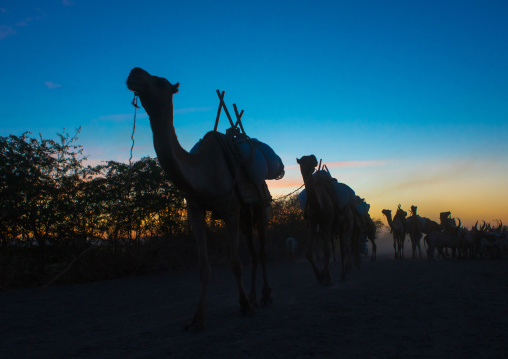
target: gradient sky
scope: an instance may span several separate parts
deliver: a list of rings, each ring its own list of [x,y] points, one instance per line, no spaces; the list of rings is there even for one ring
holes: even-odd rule
[[[213,127],[219,102],[215,90],[225,90],[225,102],[232,113],[232,103],[245,110],[243,121],[247,134],[269,144],[282,158],[287,168],[284,180],[268,182],[274,197],[293,191],[303,183],[295,158],[313,153],[327,164],[333,176],[350,186],[371,204],[371,215],[379,219],[383,208],[395,210],[399,202],[405,210],[417,204],[420,214],[438,220],[439,212],[448,210],[468,226],[478,220],[504,219],[508,224],[508,1],[494,1],[373,1],[185,1],[9,0],[0,2],[0,135],[21,134],[27,130],[51,139],[64,128],[71,132],[81,125],[80,142],[93,165],[105,160],[128,161],[134,112],[125,82],[131,68],[138,66],[173,83],[180,82],[180,92],[174,96],[176,130],[183,148],[188,149]],[[137,116],[134,157],[155,156],[147,114],[142,109]],[[219,129],[224,131],[228,122],[223,115]]]

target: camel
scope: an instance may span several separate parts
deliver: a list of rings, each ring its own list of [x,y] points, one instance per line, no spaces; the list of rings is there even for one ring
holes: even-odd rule
[[[138,95],[142,105],[148,114],[153,135],[154,148],[160,164],[173,184],[183,192],[187,203],[187,212],[197,245],[199,268],[200,288],[197,308],[192,318],[183,328],[198,331],[204,329],[206,320],[206,302],[211,269],[207,250],[205,213],[210,210],[214,217],[223,220],[227,227],[229,238],[230,263],[236,279],[239,294],[240,312],[244,314],[252,311],[256,304],[256,274],[258,255],[261,263],[263,279],[261,306],[272,302],[271,289],[268,284],[266,268],[267,255],[265,246],[268,217],[269,203],[259,195],[258,200],[251,204],[243,203],[236,188],[240,168],[229,160],[221,142],[222,133],[210,132],[211,136],[205,136],[198,150],[194,154],[184,150],[179,143],[173,123],[173,95],[178,92],[179,83],[171,84],[167,79],[151,75],[141,68],[133,68],[130,73],[126,82],[128,88]],[[242,280],[242,266],[239,254],[239,233],[241,229],[247,239],[252,264],[251,285],[249,295],[246,294]],[[259,255],[254,249],[253,228],[258,230],[259,244]],[[269,197],[268,190],[264,182],[265,189]]]
[[[367,206],[367,211],[363,211],[353,210],[354,214],[354,223],[351,242],[352,244],[352,256],[355,263],[358,268],[360,265],[360,252],[355,252],[354,248],[359,248],[362,237],[367,238],[371,241],[372,247],[371,261],[374,261],[376,258],[376,251],[377,247],[375,241],[377,228],[370,215],[368,212],[369,205],[365,203],[364,199],[357,197],[357,204]]]
[[[362,234],[365,235],[370,240],[372,247],[371,261],[375,261],[376,260],[377,248],[375,241],[376,237],[376,233],[377,229],[375,224],[371,218],[369,214],[367,214],[364,218],[364,219],[366,223],[366,228],[364,228]]]
[[[412,258],[415,259],[416,257],[416,253],[418,250],[419,258],[422,258],[420,243],[422,236],[422,228],[420,218],[417,214],[417,206],[412,205],[411,208],[411,216],[407,217],[408,229],[412,245]]]
[[[391,210],[385,209],[381,211],[386,217],[389,225],[391,229],[391,233],[393,234],[394,241],[394,245],[393,245],[395,253],[394,256],[395,259],[399,258],[403,258],[404,244],[405,237],[407,232],[407,228],[406,217],[407,213],[401,209],[399,204],[396,214],[392,220]]]
[[[459,223],[457,226],[455,219],[451,217],[451,213],[452,212],[449,211],[445,212],[441,212],[440,215],[441,230],[455,237],[459,237],[459,233],[461,230],[461,223],[460,218],[458,219]],[[456,249],[458,248],[452,247],[452,254],[455,258]],[[449,256],[448,251],[448,247],[445,246],[445,252],[447,256]]]
[[[306,254],[306,256],[312,267],[318,283],[327,285],[332,283],[329,266],[330,258],[330,247],[335,235],[335,227],[339,225],[336,221],[337,211],[333,194],[326,187],[326,183],[317,176],[312,176],[318,163],[314,154],[295,159],[300,166],[300,168],[307,196],[307,201],[304,212],[304,217],[307,221],[309,244]],[[339,241],[341,256],[341,277],[345,280],[345,258],[344,243],[341,237]],[[323,264],[322,269],[318,264],[318,260],[316,250],[320,245],[323,249]]]
[[[433,232],[442,230],[442,228],[440,224],[434,221],[433,221],[426,217],[420,217],[421,219],[420,223],[421,222],[423,222],[421,229],[422,233],[427,235]]]

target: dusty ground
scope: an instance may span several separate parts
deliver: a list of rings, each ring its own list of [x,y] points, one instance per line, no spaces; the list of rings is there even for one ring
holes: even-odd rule
[[[450,260],[431,263],[425,259],[396,261],[388,254],[379,256],[376,262],[364,261],[361,269],[353,272],[345,282],[336,281],[333,286],[324,287],[316,284],[309,265],[303,261],[292,263],[271,263],[269,267],[274,303],[268,308],[258,309],[253,316],[237,315],[237,293],[232,275],[228,268],[214,269],[210,288],[207,330],[201,333],[187,333],[181,326],[194,312],[198,291],[197,271],[168,273],[78,285],[53,286],[46,289],[27,289],[11,292],[0,292],[0,358],[271,358],[337,357],[348,358],[393,358],[397,357],[428,358],[444,357],[457,358],[508,358],[508,259],[494,260]],[[333,265],[333,275],[338,278],[338,267]]]

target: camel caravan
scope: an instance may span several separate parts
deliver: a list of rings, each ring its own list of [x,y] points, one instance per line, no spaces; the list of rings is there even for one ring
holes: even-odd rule
[[[211,270],[207,247],[206,232],[206,213],[211,211],[213,218],[222,220],[227,228],[231,267],[238,287],[240,312],[246,314],[259,307],[272,303],[271,289],[268,283],[266,242],[269,211],[272,199],[265,180],[276,180],[284,177],[284,165],[281,159],[267,144],[246,135],[241,119],[243,111],[239,112],[234,103],[235,122],[231,117],[224,101],[224,92],[217,91],[220,102],[214,129],[208,133],[188,152],[179,144],[174,125],[173,97],[178,91],[180,83],[172,84],[165,78],[150,75],[147,71],[137,67],[131,70],[126,82],[128,89],[133,91],[148,115],[153,135],[153,142],[158,161],[170,180],[184,195],[187,207],[187,215],[197,244],[200,287],[197,307],[190,321],[185,325],[185,329],[203,330],[206,320],[206,302]],[[376,226],[369,214],[370,205],[356,195],[353,189],[332,177],[327,167],[319,165],[314,155],[307,155],[296,160],[300,167],[305,189],[299,194],[300,206],[307,224],[309,243],[306,255],[319,284],[328,285],[333,282],[330,267],[331,254],[335,255],[335,242],[339,243],[341,262],[341,279],[354,267],[360,268],[360,247],[368,239],[372,244],[371,260],[376,260]],[[494,241],[506,241],[506,235],[487,229],[487,225],[467,231],[459,225],[452,225],[449,218],[442,217],[440,225],[416,214],[416,207],[412,207],[412,214],[409,218],[400,205],[393,219],[389,210],[384,210],[394,238],[395,258],[402,258],[405,235],[409,233],[413,244],[413,257],[416,250],[421,254],[419,243],[423,233],[428,247],[428,254],[431,259],[436,248],[441,256],[444,248],[463,251],[467,248],[474,248],[479,240],[482,254]],[[239,240],[240,232],[246,237],[251,263],[251,281],[249,291],[245,289],[242,277],[242,265],[239,253]],[[226,114],[231,126],[224,134],[216,131],[222,108]],[[256,291],[256,277],[258,262],[261,266],[263,284],[259,301]],[[293,256],[297,242],[292,239],[285,243]],[[257,249],[253,232],[257,233]]]
[[[427,218],[419,216],[417,212],[417,206],[411,206],[411,215],[407,218],[407,212],[401,209],[400,203],[393,219],[390,210],[385,209],[381,212],[386,216],[394,241],[394,258],[404,258],[404,241],[408,233],[412,246],[412,258],[422,257],[420,244],[421,238],[425,233],[424,243],[426,247],[428,261],[436,261],[435,252],[437,251],[438,257],[446,258],[447,257],[468,258],[472,259],[478,257],[482,258],[486,256],[493,258],[498,258],[508,251],[508,234],[501,221],[494,227],[484,221],[482,226],[478,229],[478,221],[470,230],[462,226],[459,218],[457,223],[449,211],[440,213],[440,224]]]

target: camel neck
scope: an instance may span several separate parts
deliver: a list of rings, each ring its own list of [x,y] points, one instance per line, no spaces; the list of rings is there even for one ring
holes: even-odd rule
[[[313,175],[312,176],[313,171],[309,171],[302,169],[301,170],[302,176],[304,180],[304,185],[307,193],[307,197],[309,202],[314,208],[318,208],[316,205],[318,204],[318,200],[315,187]]]
[[[159,163],[166,173],[171,181],[180,189],[185,192],[191,192],[192,188],[189,183],[188,178],[187,169],[183,164],[190,161],[187,160],[191,155],[181,147],[177,137],[173,123],[173,106],[172,102],[163,110],[150,115],[150,122],[153,134],[154,147]]]
[[[391,213],[387,214],[386,212],[385,215],[387,219],[389,226],[392,227],[393,223]]]

